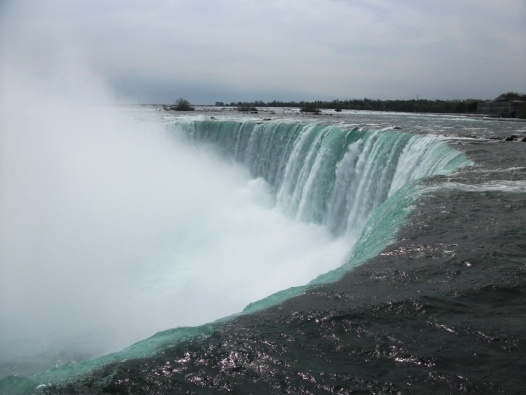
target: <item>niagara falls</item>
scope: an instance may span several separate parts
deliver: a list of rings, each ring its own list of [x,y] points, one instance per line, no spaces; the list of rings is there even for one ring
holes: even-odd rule
[[[50,1],[46,3],[8,0],[0,5],[0,394],[261,394],[321,394],[522,393],[526,366],[526,155],[526,44],[514,38],[526,32],[520,17],[526,10],[521,1],[510,1],[509,9],[468,0],[466,5],[418,5],[411,2],[277,1],[157,2]],[[488,26],[489,14],[499,30]]]

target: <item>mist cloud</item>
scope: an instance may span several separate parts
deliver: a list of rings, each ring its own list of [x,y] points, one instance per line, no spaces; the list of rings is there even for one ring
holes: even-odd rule
[[[83,56],[67,37],[51,34],[47,36],[48,56],[33,56],[32,47],[23,48],[27,36],[11,28],[12,42],[2,41],[3,55],[0,59],[0,267],[0,377],[12,373],[29,374],[66,360],[79,360],[117,350],[171,327],[202,324],[240,311],[249,303],[288,287],[302,284],[342,263],[350,247],[347,243],[333,239],[324,227],[293,222],[272,205],[272,197],[264,180],[251,180],[247,171],[236,165],[224,162],[212,153],[187,146],[161,124],[158,112],[113,106],[116,99],[100,77],[90,69]]]

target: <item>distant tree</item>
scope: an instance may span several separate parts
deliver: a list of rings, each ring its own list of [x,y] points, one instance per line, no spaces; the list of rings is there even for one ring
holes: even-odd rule
[[[178,98],[173,108],[174,110],[179,111],[193,111],[194,109],[191,105],[189,101],[183,98]]]
[[[238,105],[237,110],[241,112],[246,112],[257,113],[257,108],[255,107],[250,103],[246,103],[239,102]]]
[[[522,100],[526,100],[526,95],[515,92],[508,92],[500,95],[494,100],[499,101],[505,101]]]
[[[341,112],[343,107],[343,105],[341,101],[336,99],[337,100],[333,100],[332,105],[333,103],[334,110],[337,112]]]
[[[300,111],[302,112],[305,112],[320,113],[318,103],[306,102],[302,102],[300,103],[302,106]]]

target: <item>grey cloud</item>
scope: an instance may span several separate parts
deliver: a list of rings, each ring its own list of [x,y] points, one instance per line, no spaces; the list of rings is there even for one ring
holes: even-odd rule
[[[308,0],[302,2],[279,0],[260,2],[235,0],[211,1],[111,1],[82,1],[72,2],[53,0],[34,8],[34,2],[16,2],[7,14],[19,22],[19,30],[29,32],[40,31],[43,48],[59,34],[65,35],[86,58],[86,62],[118,90],[131,92],[153,101],[164,99],[172,89],[174,99],[183,91],[193,101],[192,85],[199,101],[227,100],[234,95],[256,99],[284,95],[297,95],[297,100],[312,98],[324,99],[358,97],[385,98],[408,98],[417,94],[429,98],[460,98],[473,97],[490,98],[506,90],[526,91],[526,52],[524,20],[526,5],[518,0],[510,0],[503,8],[501,3],[474,0],[433,2],[368,0],[354,1],[333,0],[323,2]],[[202,94],[208,86],[211,95]]]

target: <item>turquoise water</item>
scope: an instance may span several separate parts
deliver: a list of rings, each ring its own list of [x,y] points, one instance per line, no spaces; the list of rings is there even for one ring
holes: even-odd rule
[[[247,306],[243,312],[252,312],[265,308],[302,293],[309,287],[339,280],[344,273],[377,254],[393,240],[419,194],[417,180],[425,177],[448,174],[459,168],[470,164],[464,154],[449,147],[442,137],[429,135],[413,135],[393,130],[381,130],[369,131],[357,128],[347,130],[331,125],[276,121],[263,123],[231,121],[200,121],[189,123],[174,123],[174,130],[181,130],[193,142],[210,144],[225,157],[233,158],[248,167],[254,177],[262,177],[272,185],[276,195],[276,204],[282,206],[287,213],[300,221],[319,223],[326,226],[338,237],[346,237],[353,246],[345,263],[340,267],[313,279],[308,285],[286,289]]]

